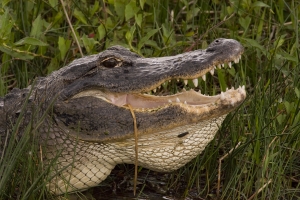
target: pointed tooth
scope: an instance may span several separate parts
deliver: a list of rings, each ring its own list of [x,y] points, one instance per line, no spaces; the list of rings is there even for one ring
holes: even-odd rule
[[[245,85],[244,86],[243,84],[242,89],[245,90]]]
[[[201,94],[201,90],[197,91]]]
[[[220,70],[221,68],[221,64],[218,64],[217,66]]]
[[[177,79],[177,82],[179,82],[179,79]]]
[[[224,92],[221,92],[220,98],[222,99],[220,100],[224,100],[225,99],[225,95]]]
[[[154,90],[153,88],[153,93],[157,92],[156,91],[156,87]]]
[[[205,73],[202,77],[203,81],[206,81],[206,76]]]
[[[228,87],[227,86],[226,91],[228,91]]]
[[[160,89],[161,87],[161,85],[160,85],[156,88]]]
[[[182,92],[186,92],[186,89],[184,88],[183,87]]]
[[[216,66],[214,64],[214,69],[216,69]]]
[[[210,73],[213,77],[214,73],[214,67],[211,71],[210,69]]]
[[[180,101],[180,100],[177,96],[176,101],[178,104]]]
[[[197,79],[193,79],[194,86],[197,87],[198,85],[198,79],[196,78]]]
[[[241,59],[241,54],[238,56],[239,60]]]
[[[184,104],[187,104],[186,100],[185,102],[184,100]]]
[[[189,80],[184,80],[184,84],[187,85],[188,81]]]
[[[169,99],[168,102],[171,103],[172,103],[172,100]]]
[[[225,63],[221,64],[222,67],[226,66],[223,64]]]
[[[239,63],[239,58],[237,56],[234,60],[234,63]]]
[[[234,87],[232,85],[231,90],[234,90]]]
[[[228,63],[229,68],[233,67],[232,66],[231,62],[228,62]]]

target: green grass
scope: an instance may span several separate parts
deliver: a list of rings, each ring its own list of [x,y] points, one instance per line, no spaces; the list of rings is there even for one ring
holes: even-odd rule
[[[7,0],[0,3],[0,96],[6,95],[13,87],[23,88],[31,84],[35,77],[45,75],[64,66],[72,60],[81,57],[79,47],[74,40],[78,40],[84,55],[97,53],[115,44],[124,46],[146,57],[172,55],[193,49],[204,48],[213,40],[220,37],[233,38],[241,42],[245,48],[241,63],[232,68],[219,70],[215,77],[208,76],[206,82],[199,81],[202,93],[213,94],[232,86],[245,85],[248,95],[243,105],[227,117],[215,139],[200,156],[173,174],[183,176],[187,184],[181,196],[190,196],[189,191],[196,190],[199,197],[216,199],[300,199],[300,193],[300,86],[299,43],[300,5],[299,1],[272,0],[256,1],[252,0],[212,1],[182,1],[176,0],[156,1],[152,0],[142,1],[91,1],[65,1],[68,15],[77,36],[72,34],[61,4],[58,0],[40,1],[19,1]],[[46,176],[45,172],[40,174],[34,173],[41,168],[37,157],[24,156],[24,152],[28,152],[28,148],[34,152],[34,148],[27,144],[30,137],[25,137],[17,143],[10,143],[10,152],[0,161],[0,198],[5,199],[13,198],[20,199],[43,199],[47,194],[43,181]],[[222,161],[221,170],[219,170],[219,159],[231,151]],[[220,189],[218,197],[218,174],[220,174]],[[174,188],[178,182],[175,177],[171,184]],[[172,83],[165,87],[173,91]]]

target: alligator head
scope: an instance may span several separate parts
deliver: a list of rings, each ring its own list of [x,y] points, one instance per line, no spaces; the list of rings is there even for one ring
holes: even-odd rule
[[[231,89],[214,96],[207,96],[193,90],[162,96],[158,92],[160,87],[164,82],[172,80],[181,80],[186,83],[187,79],[192,79],[196,87],[200,76],[204,81],[207,72],[213,74],[215,69],[222,67],[224,63],[238,62],[244,49],[237,41],[230,39],[217,39],[210,44],[207,49],[194,51],[168,57],[144,58],[120,46],[114,46],[101,53],[75,60],[67,66],[38,81],[36,87],[37,93],[41,95],[41,91],[55,97],[51,119],[53,123],[49,122],[39,130],[42,134],[43,141],[47,141],[45,147],[46,151],[45,158],[49,160],[54,157],[57,150],[63,150],[58,160],[57,169],[65,169],[49,183],[50,190],[58,193],[87,188],[98,184],[107,177],[116,164],[123,163],[133,163],[135,159],[134,146],[134,122],[128,104],[132,107],[136,117],[138,133],[139,165],[157,171],[171,171],[179,168],[198,155],[213,138],[226,115],[242,103],[246,96],[244,88]],[[152,90],[154,95],[146,94]],[[67,180],[71,187],[66,187]],[[71,168],[66,166],[72,162]]]

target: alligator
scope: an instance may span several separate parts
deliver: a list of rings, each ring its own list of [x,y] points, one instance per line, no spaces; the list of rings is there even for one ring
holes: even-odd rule
[[[7,145],[7,139],[18,122],[17,134],[21,138],[26,129],[32,131],[31,137],[37,138],[38,145],[42,147],[41,156],[44,165],[52,163],[50,173],[53,177],[49,182],[47,186],[52,193],[59,194],[86,189],[97,185],[106,178],[117,164],[124,163],[134,164],[136,158],[135,153],[134,121],[137,129],[138,165],[159,172],[170,172],[183,166],[202,152],[215,135],[227,114],[238,107],[244,100],[246,96],[245,87],[240,85],[237,89],[232,88],[214,96],[204,95],[192,89],[178,92],[174,94],[161,95],[161,86],[167,82],[179,80],[182,85],[194,83],[194,87],[198,87],[198,81],[202,78],[205,82],[207,72],[212,74],[227,63],[230,68],[232,62],[238,63],[244,50],[241,44],[235,40],[222,38],[214,40],[206,49],[201,49],[173,56],[148,58],[142,57],[121,46],[113,46],[98,54],[76,59],[68,65],[44,77],[37,78],[32,86],[22,89],[14,89],[0,100],[0,155],[5,152]]]

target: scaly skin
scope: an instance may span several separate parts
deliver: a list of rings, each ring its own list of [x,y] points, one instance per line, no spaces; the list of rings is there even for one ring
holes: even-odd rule
[[[203,77],[208,72],[212,73],[216,66],[232,61],[237,62],[243,52],[243,48],[237,41],[228,39],[217,39],[204,50],[198,50],[174,56],[155,58],[143,58],[120,46],[114,46],[101,53],[75,60],[70,64],[44,78],[39,78],[33,86],[22,90],[15,89],[9,94],[0,100],[0,153],[6,148],[4,140],[21,114],[23,117],[19,125],[19,137],[29,125],[34,128],[32,132],[38,137],[39,143],[43,148],[43,160],[46,165],[55,159],[51,174],[55,177],[48,184],[49,190],[57,194],[79,190],[83,190],[97,185],[107,177],[116,164],[123,163],[133,163],[135,159],[134,146],[133,119],[127,104],[131,105],[136,116],[138,131],[138,141],[139,165],[156,171],[167,172],[177,169],[202,152],[205,147],[213,138],[226,115],[241,104],[246,96],[245,88],[232,89],[215,96],[206,96],[192,90],[166,96],[148,95],[144,93],[152,90],[156,91],[159,86],[166,81],[173,79],[193,79],[194,84],[198,85],[198,77]]]

